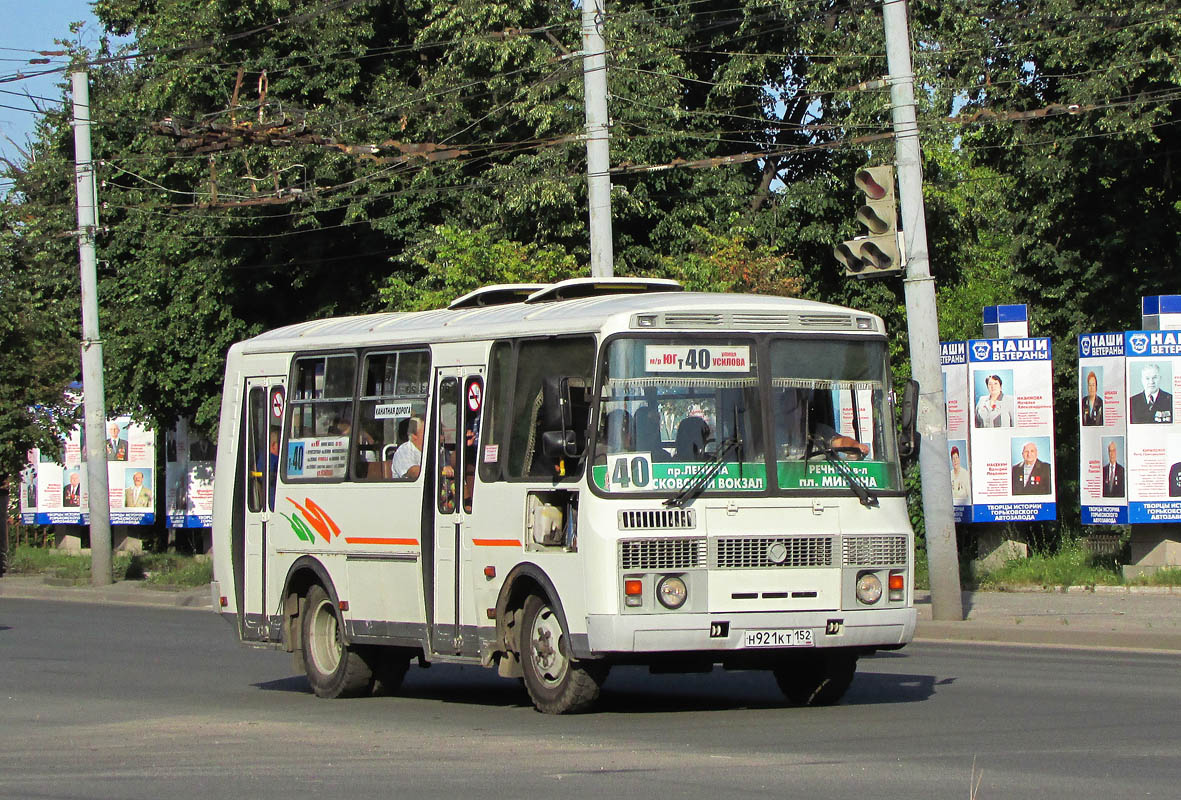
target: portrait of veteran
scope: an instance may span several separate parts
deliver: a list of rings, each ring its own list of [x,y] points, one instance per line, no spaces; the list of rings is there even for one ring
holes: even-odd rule
[[[1086,393],[1081,402],[1081,417],[1083,426],[1103,426],[1103,401],[1098,392],[1098,379],[1094,371],[1090,371],[1086,377]]]
[[[1125,493],[1125,467],[1117,462],[1118,451],[1116,443],[1112,441],[1107,446],[1107,455],[1108,459],[1103,468],[1103,478],[1102,497],[1123,497]]]
[[[70,507],[76,507],[80,506],[81,496],[80,477],[79,472],[70,472],[68,482],[63,489],[63,506]]]
[[[1026,442],[1022,448],[1022,462],[1012,467],[1012,494],[1017,495],[1026,495],[1049,494],[1051,490],[1051,469],[1049,464],[1038,459],[1038,451],[1036,445],[1032,442]]]
[[[1144,390],[1132,396],[1129,401],[1130,413],[1130,422],[1134,424],[1157,423],[1173,423],[1173,395],[1160,388],[1162,373],[1158,364],[1148,363],[1143,366],[1141,372],[1141,383]]]
[[[111,423],[109,427],[109,436],[106,441],[106,450],[107,460],[112,461],[126,461],[128,458],[128,442],[126,438],[122,438],[120,428],[117,423]]]
[[[148,508],[152,507],[152,494],[151,489],[144,485],[144,474],[140,471],[135,471],[132,476],[132,486],[125,488],[124,505],[127,508]]]
[[[979,428],[1011,427],[1014,425],[1015,409],[1013,397],[1004,393],[1002,378],[995,374],[986,377],[987,394],[981,397],[975,407],[975,426]]]

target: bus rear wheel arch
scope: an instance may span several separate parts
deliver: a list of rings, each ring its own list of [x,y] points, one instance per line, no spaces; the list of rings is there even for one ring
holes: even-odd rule
[[[519,654],[525,686],[536,708],[541,712],[554,714],[575,713],[587,710],[596,702],[609,669],[606,664],[573,658],[569,645],[569,637],[560,619],[547,597],[534,593],[526,597],[521,615],[520,644]]]
[[[301,617],[301,646],[305,671],[310,685],[317,696],[327,698],[353,697],[370,694],[374,683],[374,674],[361,649],[350,645],[345,640],[343,621],[336,604],[322,585],[316,584],[309,588]]]

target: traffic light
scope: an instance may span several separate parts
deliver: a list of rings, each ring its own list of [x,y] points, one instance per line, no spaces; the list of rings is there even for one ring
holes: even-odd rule
[[[856,214],[856,219],[867,228],[869,234],[845,241],[834,248],[834,255],[845,268],[847,275],[863,278],[897,273],[903,270],[897,231],[893,168],[889,166],[860,168],[854,175],[854,184],[866,197]]]

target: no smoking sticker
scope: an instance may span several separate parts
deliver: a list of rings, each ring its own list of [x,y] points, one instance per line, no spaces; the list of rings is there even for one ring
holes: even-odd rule
[[[478,412],[481,406],[482,394],[481,384],[477,383],[473,383],[469,385],[467,393],[467,404],[469,409],[473,412]]]

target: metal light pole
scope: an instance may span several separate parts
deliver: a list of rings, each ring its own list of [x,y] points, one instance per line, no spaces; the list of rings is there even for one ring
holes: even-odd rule
[[[88,77],[86,72],[71,73],[73,100],[73,119],[75,146],[75,172],[77,199],[77,215],[81,285],[82,336],[81,349],[85,427],[87,443],[86,453],[91,550],[92,554],[91,583],[96,586],[109,585],[112,581],[112,547],[107,462],[104,444],[106,423],[102,347],[99,336],[95,248],[94,239],[97,226],[97,197],[91,153]]]
[[[583,0],[582,22],[586,128],[586,142],[588,162],[588,191],[589,225],[592,277],[613,277],[613,256],[610,165],[609,158],[607,90],[605,43],[601,31],[604,9],[604,0]]]
[[[907,261],[907,274],[904,280],[912,374],[921,387],[917,424],[923,440],[919,460],[923,491],[923,507],[934,620],[964,620],[952,499],[934,281],[930,273],[922,185],[921,158],[916,117],[906,1],[884,0],[883,12],[896,149],[896,164]]]

